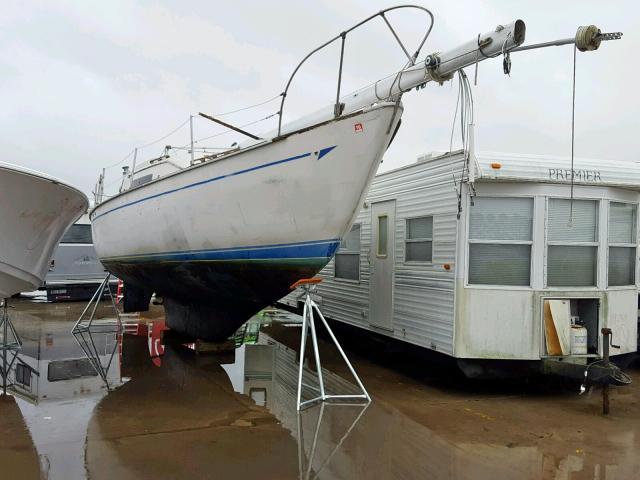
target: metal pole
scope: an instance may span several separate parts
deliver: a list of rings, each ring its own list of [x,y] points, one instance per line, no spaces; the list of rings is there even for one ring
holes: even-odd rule
[[[610,354],[609,349],[610,341],[611,329],[607,328],[602,328],[603,340],[603,364],[604,368],[608,367],[610,362],[609,361]],[[609,384],[605,383],[603,386],[603,414],[605,415],[609,414]]]
[[[103,281],[95,292],[90,300],[79,317],[77,321],[72,329],[72,333],[77,330],[77,329],[84,317],[87,312],[91,307],[94,301],[98,298],[98,303],[100,300],[100,292],[103,291],[103,284],[109,281],[111,273],[108,273],[107,277]]]
[[[96,187],[95,200],[96,204],[102,203],[104,184],[105,172],[106,168],[103,168],[102,171],[101,175],[99,177],[97,188]]]
[[[308,313],[310,318],[309,323],[310,321],[311,332],[313,344],[316,367],[321,397],[324,401],[325,397],[325,394],[323,378],[319,351],[314,321],[313,308],[309,308]],[[310,291],[309,293],[309,299],[310,297]]]
[[[133,175],[135,171],[136,164],[138,151],[138,150],[137,146],[134,150],[134,155],[133,160],[131,173],[132,177],[132,181],[133,179]]]
[[[7,343],[8,327],[7,323],[8,319],[6,298],[2,301],[3,333],[3,363],[2,367],[3,387],[3,394],[6,395],[8,371],[7,370]]]
[[[342,39],[341,42],[341,49],[339,65],[338,80],[336,98],[334,109],[334,115],[336,118],[340,116],[342,112],[342,106],[340,100],[341,82],[343,66],[344,52],[346,37],[346,31],[341,34]]]
[[[318,307],[316,303],[311,300],[312,305],[316,310],[329,334],[331,338],[356,381],[358,385],[364,394],[367,400],[371,400],[369,395],[352,365],[343,350],[324,317]]]
[[[409,61],[409,64],[412,65],[415,63],[414,60],[408,52],[394,29],[386,17],[384,13],[385,12],[381,12],[381,16],[391,31],[396,40],[407,57]]]
[[[301,338],[300,356],[299,371],[298,379],[297,402],[296,407],[299,412],[301,408],[301,400],[302,380],[304,360],[305,348],[307,332],[307,311],[308,307],[306,299],[305,304],[303,310],[303,320]]]
[[[319,436],[319,433],[324,413],[325,403],[323,402],[320,407],[320,410],[317,421],[312,444],[310,451],[306,474],[304,479],[309,479],[311,472],[314,458]]]
[[[330,463],[331,460],[342,445],[346,438],[347,438],[367,409],[371,404],[367,402],[362,408],[362,409],[340,440],[335,446],[330,454],[325,459],[321,465],[317,468],[315,478],[313,479],[317,478],[326,465]],[[331,406],[335,406],[337,404],[331,404]],[[348,404],[347,406],[352,406],[352,404]]]
[[[387,12],[400,9],[418,9],[428,14],[430,18],[430,25],[420,42],[413,58],[417,58],[433,27],[434,21],[434,16],[427,8],[416,5],[400,5],[386,8],[370,16],[348,29],[324,43],[307,54],[299,63],[295,68],[288,80],[284,90],[281,94],[282,98],[280,106],[277,136],[280,137],[282,130],[283,111],[285,100],[291,84],[294,78],[301,67],[312,55],[331,44],[343,35],[345,35],[363,25]]]
[[[199,115],[205,118],[221,125],[251,138],[255,140],[262,140],[262,138],[248,132],[240,128],[230,124],[206,114],[199,112]]]
[[[191,160],[191,164],[195,163],[194,162],[194,150],[193,129],[193,115],[190,115],[190,144]]]
[[[517,47],[512,50],[514,52],[556,46],[575,44],[575,46],[582,51],[599,49],[600,42],[603,41],[617,40],[621,39],[623,34],[620,32],[603,33],[594,26],[590,27],[579,27],[575,37],[561,39],[529,45],[522,45]],[[590,38],[582,36],[580,34],[589,30],[589,28],[597,30],[597,34]]]
[[[88,326],[90,326],[93,321],[96,312],[99,305],[102,300],[103,295],[105,286],[108,283],[110,275],[109,273],[107,276],[101,285],[100,285],[95,303],[89,319],[89,323]]]
[[[299,473],[299,478],[302,479],[303,477],[303,473],[304,467],[303,462],[304,456],[305,458],[303,447],[303,436],[301,414],[300,410],[297,413],[297,419],[298,441],[298,451]]]
[[[554,46],[561,46],[571,44],[575,44],[575,36],[570,38],[560,39],[552,41],[529,45],[523,45],[515,48],[511,50],[512,52],[529,50],[532,49],[544,48]]]

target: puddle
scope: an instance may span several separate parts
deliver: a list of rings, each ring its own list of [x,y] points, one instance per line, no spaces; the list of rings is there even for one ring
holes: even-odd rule
[[[118,355],[117,337],[114,333],[88,332],[83,339],[76,339],[70,332],[73,322],[69,321],[69,313],[74,309],[43,304],[38,296],[34,305],[18,302],[18,308],[9,314],[22,342],[22,348],[7,351],[1,362],[8,371],[5,384],[3,377],[2,389],[12,396],[32,441],[44,478],[86,478],[84,452],[87,426],[96,406],[108,392],[107,385],[92,363],[97,362],[110,367],[103,372],[110,388],[116,388],[123,383],[120,370],[120,362],[117,358],[109,364],[112,354]],[[93,345],[96,358],[89,359],[81,345],[85,339]],[[3,434],[9,436],[14,434],[10,431]]]
[[[0,462],[10,478],[92,479],[109,478],[263,478],[378,479],[399,478],[490,479],[632,479],[640,473],[640,370],[630,370],[634,385],[612,390],[612,415],[601,417],[598,390],[584,396],[542,388],[475,384],[453,385],[434,365],[412,366],[411,373],[386,366],[375,351],[368,360],[350,352],[349,356],[374,400],[369,406],[322,404],[296,412],[297,366],[300,318],[279,310],[256,316],[235,334],[235,350],[199,354],[169,338],[162,344],[159,324],[145,324],[160,319],[161,308],[145,316],[143,328],[129,320],[122,342],[113,334],[96,331],[91,339],[105,367],[113,350],[115,355],[103,379],[70,331],[83,306],[78,304],[54,304],[20,300],[11,314],[24,345],[10,368],[8,396],[0,396]],[[332,394],[358,393],[347,369],[331,346],[320,340],[325,388]],[[304,371],[304,398],[314,397],[318,386],[313,362],[308,358]],[[427,380],[415,377],[415,369],[425,369]]]

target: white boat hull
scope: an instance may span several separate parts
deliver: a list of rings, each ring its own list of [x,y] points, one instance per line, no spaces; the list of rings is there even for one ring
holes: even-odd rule
[[[0,298],[6,298],[23,291],[31,291],[40,287],[47,272],[53,251],[67,228],[88,209],[88,198],[81,192],[52,178],[14,166],[0,164],[0,200],[2,207],[0,211]]]
[[[329,261],[338,247],[340,239],[350,227],[402,113],[391,104],[386,103],[240,151],[236,154],[201,164],[128,191],[99,205],[91,214],[95,247],[100,259],[107,268],[130,285],[160,294],[179,310],[193,318],[176,327],[202,338],[222,337],[232,332],[255,312],[284,295],[291,283],[304,276],[314,275]],[[194,311],[209,312],[209,319],[196,318]]]

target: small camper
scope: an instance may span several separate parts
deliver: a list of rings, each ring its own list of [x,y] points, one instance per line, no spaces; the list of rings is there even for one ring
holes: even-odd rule
[[[332,261],[321,271],[322,283],[317,286],[316,297],[326,317],[454,357],[467,376],[485,376],[511,361],[550,373],[575,364],[574,372],[581,375],[586,364],[603,355],[601,328],[612,329],[612,357],[637,351],[638,273],[638,204],[640,200],[640,165],[631,162],[576,159],[572,167],[569,159],[528,155],[490,154],[466,159],[461,151],[440,155],[432,154],[421,157],[416,163],[377,175],[361,210]],[[281,301],[285,305],[300,307],[295,291]]]
[[[91,226],[88,214],[85,214],[66,231],[52,257],[44,286],[47,296],[47,300],[51,302],[89,300],[108,273],[97,257],[92,238]],[[118,280],[112,277],[112,289],[116,286]]]

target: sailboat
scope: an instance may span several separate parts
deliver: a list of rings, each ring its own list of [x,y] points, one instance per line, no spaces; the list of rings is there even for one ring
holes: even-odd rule
[[[282,96],[278,130],[258,137],[231,126],[250,137],[249,141],[229,151],[199,159],[184,169],[165,158],[152,160],[129,172],[128,183],[119,194],[97,205],[91,213],[94,243],[100,259],[108,270],[125,281],[125,310],[146,310],[153,291],[164,298],[167,326],[197,338],[216,341],[225,339],[256,312],[285,295],[296,280],[314,275],[329,262],[354,220],[383,155],[399,127],[403,111],[401,99],[405,92],[433,81],[441,83],[451,78],[458,69],[498,56],[505,57],[525,41],[525,23],[520,19],[475,37],[459,47],[416,60],[433,26],[433,14],[421,6],[403,6],[382,10],[340,34],[307,55],[295,69]],[[384,20],[407,56],[407,65],[401,71],[351,95],[341,96],[340,91],[345,40],[353,30],[378,17]],[[287,91],[301,65],[314,53],[337,41],[342,44],[335,105],[288,124],[281,125]],[[415,53],[411,55],[384,14],[402,8],[428,15],[427,30]]]

